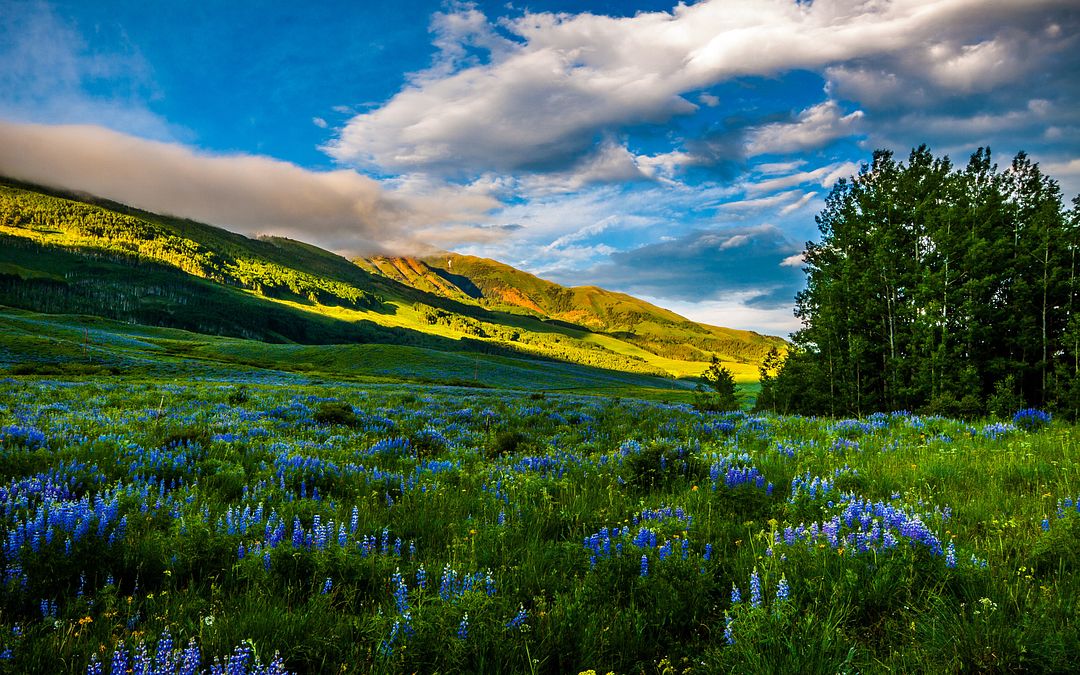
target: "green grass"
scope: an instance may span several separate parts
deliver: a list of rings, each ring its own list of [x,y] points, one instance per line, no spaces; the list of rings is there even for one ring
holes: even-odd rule
[[[282,344],[203,335],[175,329],[133,326],[94,317],[45,315],[0,307],[0,369],[5,362],[9,369],[28,364],[53,365],[101,365],[127,376],[165,373],[214,377],[265,371],[301,374],[306,377],[402,383],[406,382],[634,396],[674,400],[689,400],[687,383],[563,362],[385,344],[308,345]]]
[[[635,399],[402,383],[330,379],[327,370],[350,362],[369,373],[359,346],[334,356],[315,347],[260,345],[266,352],[246,351],[242,341],[186,335],[179,331],[11,313],[0,324],[0,346],[16,351],[54,340],[57,349],[91,330],[102,353],[144,359],[164,371],[69,379],[8,378],[0,402],[0,469],[17,497],[0,502],[0,533],[7,542],[46,505],[52,514],[116,501],[108,515],[90,515],[83,535],[55,520],[50,542],[4,549],[6,581],[0,594],[0,648],[12,649],[0,672],[84,672],[90,656],[154,643],[167,630],[177,646],[196,640],[205,667],[244,641],[265,661],[278,651],[287,668],[300,672],[881,672],[1068,671],[1080,644],[1076,609],[1080,600],[1080,511],[1063,501],[1080,494],[1078,429],[1057,423],[1032,432],[904,414],[853,421],[700,413],[689,408]],[[243,358],[315,363],[319,376],[236,365]],[[385,366],[422,355],[381,344],[369,357]],[[517,373],[506,363],[508,382],[542,378],[545,369]],[[760,579],[762,602],[754,606],[751,575]],[[841,529],[835,542],[825,532],[835,516]],[[864,552],[855,534],[864,530],[873,536]],[[393,594],[403,583],[407,617]],[[869,512],[865,528],[845,513]],[[446,568],[459,578],[440,592]],[[783,578],[790,590],[787,600],[776,597]],[[436,352],[431,368],[449,367]],[[507,627],[521,608],[526,618]],[[467,612],[467,638],[458,637]],[[918,522],[922,535],[904,534]]]

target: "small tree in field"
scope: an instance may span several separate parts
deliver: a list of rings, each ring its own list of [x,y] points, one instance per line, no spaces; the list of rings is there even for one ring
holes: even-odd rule
[[[741,407],[735,394],[736,388],[733,374],[726,367],[722,365],[717,357],[713,355],[708,369],[700,376],[695,395],[695,408],[704,411],[724,411],[737,410]]]

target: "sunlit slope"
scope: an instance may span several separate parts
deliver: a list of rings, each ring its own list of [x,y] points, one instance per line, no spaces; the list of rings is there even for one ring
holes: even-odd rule
[[[55,376],[112,375],[131,377],[228,378],[262,376],[270,380],[293,377],[347,379],[370,382],[417,383],[548,391],[553,390],[680,400],[686,399],[690,390],[688,383],[636,374],[591,368],[577,364],[489,354],[443,351],[429,348],[390,344],[310,345],[280,344],[200,334],[176,329],[134,325],[91,316],[34,313],[0,306],[0,378],[6,374]]]
[[[374,256],[356,262],[365,269],[410,286],[463,302],[474,302],[489,309],[527,314],[567,322],[629,342],[653,354],[677,361],[707,362],[714,353],[726,361],[758,364],[771,347],[784,348],[784,340],[748,331],[698,324],[670,311],[628,295],[592,286],[565,287],[490,259],[447,253],[423,258]]]
[[[355,262],[305,243],[279,238],[250,238],[206,224],[146,212],[86,196],[68,194],[9,181],[0,181],[0,304],[41,312],[90,314],[128,322],[275,343],[320,344],[390,344],[441,351],[524,357],[579,364],[603,369],[669,377],[696,376],[714,352],[730,365],[740,382],[756,380],[756,365],[769,346],[783,342],[742,331],[701,326],[631,297],[594,288],[566,289],[493,261],[458,256],[436,259],[378,258]]]

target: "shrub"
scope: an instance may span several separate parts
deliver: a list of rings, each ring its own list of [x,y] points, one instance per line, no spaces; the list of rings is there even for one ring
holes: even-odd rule
[[[315,422],[322,425],[342,425],[350,427],[356,427],[359,422],[355,412],[351,405],[344,402],[336,401],[321,402],[313,416]]]
[[[708,467],[685,446],[677,446],[665,441],[657,441],[644,448],[638,453],[629,455],[626,460],[627,475],[626,479],[628,484],[635,488],[646,491],[665,487],[680,479],[695,480],[703,480],[708,474]]]
[[[1016,379],[1012,374],[994,384],[994,391],[987,400],[988,411],[992,416],[1003,419],[1023,407],[1024,401],[1016,392]]]
[[[245,403],[249,400],[249,393],[246,386],[242,385],[241,386],[233,388],[229,393],[227,397],[227,402],[231,405],[236,406]]]
[[[514,454],[527,445],[529,441],[528,436],[521,431],[499,430],[493,439],[490,452],[492,456],[497,457]]]
[[[448,446],[448,441],[441,433],[434,429],[429,428],[425,428],[412,435],[409,439],[412,447],[418,458],[427,458],[436,456],[444,452]]]
[[[1051,520],[1047,531],[1042,533],[1031,549],[1033,566],[1038,574],[1043,575],[1073,572],[1080,568],[1080,552],[1075,544],[1080,538],[1080,515],[1068,512],[1065,517]]]
[[[710,366],[700,377],[695,393],[694,407],[700,411],[709,412],[722,412],[734,410],[738,410],[740,406],[736,394],[736,388],[733,375],[726,367],[722,366],[714,354]]]

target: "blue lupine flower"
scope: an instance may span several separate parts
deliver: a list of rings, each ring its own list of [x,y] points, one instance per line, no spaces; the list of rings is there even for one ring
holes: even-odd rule
[[[328,576],[325,580],[321,592],[322,595],[328,594],[332,590],[333,584],[332,578]]]
[[[732,586],[731,597],[731,604],[734,605],[741,603],[741,592],[739,588],[733,582]]]
[[[946,548],[946,567],[951,568],[955,568],[957,564],[955,548],[954,542],[950,541]]]
[[[647,555],[642,554],[641,558],[640,567],[640,577],[647,577],[649,572],[649,565]]]
[[[750,605],[755,608],[760,607],[762,600],[762,592],[760,578],[756,569],[755,568],[750,577]]]
[[[735,645],[735,639],[733,631],[733,618],[729,612],[725,612],[725,625],[724,636],[728,645]]]
[[[1037,409],[1030,408],[1017,411],[1012,418],[1012,423],[1017,427],[1026,431],[1034,431],[1050,424],[1051,420],[1051,414]]]
[[[468,613],[466,612],[463,617],[460,623],[457,631],[457,635],[458,639],[463,640],[467,640],[468,636],[469,624],[468,617]]]
[[[125,673],[129,672],[129,654],[126,648],[116,648],[113,654],[110,670],[110,673]]]
[[[527,613],[522,603],[516,615],[509,620],[506,624],[506,628],[509,630],[516,629],[522,627],[527,618]]]
[[[1044,518],[1041,523],[1041,527],[1043,531],[1049,531],[1050,527],[1050,522],[1048,518]]]
[[[776,594],[776,598],[778,602],[783,602],[789,599],[789,586],[785,576],[782,576],[779,582]]]
[[[399,614],[403,614],[407,613],[409,609],[408,600],[408,590],[403,577],[399,570],[395,570],[395,573],[393,574],[391,584],[393,588],[393,593],[396,608]]]

